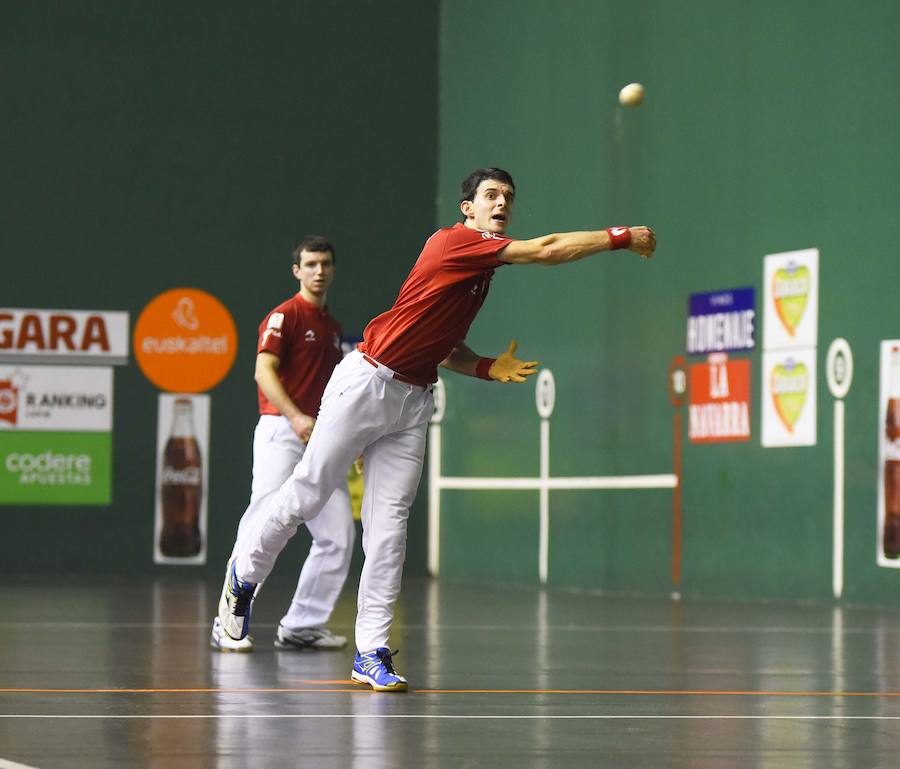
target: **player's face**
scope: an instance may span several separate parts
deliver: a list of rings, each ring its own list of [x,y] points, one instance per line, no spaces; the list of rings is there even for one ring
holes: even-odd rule
[[[500,234],[504,234],[510,222],[515,198],[515,192],[513,187],[501,181],[487,178],[480,183],[472,201],[464,201],[461,205],[461,209],[467,220],[466,225],[479,230]]]
[[[301,253],[300,266],[294,265],[294,275],[301,282],[301,287],[317,298],[325,295],[334,278],[334,265],[333,258],[330,252],[309,251],[303,250]]]

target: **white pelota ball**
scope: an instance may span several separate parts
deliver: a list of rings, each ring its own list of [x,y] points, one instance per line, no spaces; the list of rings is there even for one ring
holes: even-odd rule
[[[645,90],[641,84],[635,82],[625,86],[620,90],[618,98],[620,103],[625,106],[635,107],[641,104],[644,98]]]

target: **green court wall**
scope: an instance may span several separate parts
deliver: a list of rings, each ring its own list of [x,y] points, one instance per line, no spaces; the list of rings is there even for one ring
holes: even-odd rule
[[[289,268],[293,245],[307,232],[330,235],[337,249],[337,275],[328,304],[347,334],[359,335],[368,320],[391,304],[416,252],[433,227],[436,175],[437,5],[410,1],[385,4],[367,0],[339,4],[310,2],[52,2],[6,3],[0,15],[2,201],[0,307],[129,311],[132,329],[142,308],[160,292],[184,285],[209,291],[232,312],[238,331],[238,355],[229,375],[211,391],[208,571],[218,574],[230,551],[239,517],[249,497],[252,435],[257,416],[253,372],[257,327],[267,311],[297,290]],[[104,506],[1,505],[3,573],[203,573],[204,567],[153,567],[152,556],[158,391],[140,372],[132,354],[127,365],[114,369],[113,500]],[[424,570],[425,516],[415,515],[411,529],[410,568]],[[303,557],[303,533],[277,566],[293,577]]]
[[[879,340],[900,338],[898,234],[900,63],[894,32],[900,25],[900,5],[887,2],[620,2],[530,0],[488,3],[465,0],[442,4],[440,30],[440,131],[437,215],[443,224],[458,218],[458,183],[474,167],[508,168],[518,185],[513,237],[624,224],[649,224],[658,232],[659,249],[650,263],[621,251],[561,267],[504,267],[497,270],[487,302],[468,339],[481,354],[497,354],[515,337],[523,358],[539,360],[556,375],[556,408],[550,420],[550,476],[592,476],[672,473],[674,409],[667,396],[669,361],[685,351],[689,294],[751,285],[756,291],[756,348],[740,357],[752,360],[751,440],[745,443],[692,445],[683,426],[683,543],[681,580],[672,579],[673,501],[669,490],[550,491],[549,585],[584,589],[741,598],[830,600],[832,593],[833,400],[825,383],[825,354],[832,339],[844,336],[854,353],[855,377],[846,401],[845,572],[843,601],[900,601],[900,572],[876,566]],[[760,444],[763,256],[805,248],[820,249],[816,446],[766,449]],[[539,423],[532,385],[500,386],[446,375],[449,402],[443,425],[443,473],[450,476],[537,476]],[[538,493],[531,491],[442,491],[440,573],[447,578],[538,582]],[[647,99],[637,110],[618,106],[616,92],[632,80],[646,85]]]
[[[468,339],[476,350],[496,354],[514,337],[524,355],[554,371],[558,395],[551,423],[551,476],[666,474],[673,470],[673,409],[667,397],[667,369],[673,356],[685,353],[687,302],[690,293],[753,285],[761,316],[763,255],[802,248],[820,249],[817,446],[765,450],[760,444],[761,318],[752,360],[752,439],[744,444],[692,445],[684,435],[682,581],[672,580],[672,494],[667,490],[550,492],[549,586],[641,594],[825,600],[831,597],[833,401],[824,382],[826,346],[839,335],[850,342],[857,370],[846,404],[846,484],[845,601],[897,603],[899,574],[876,565],[878,341],[900,337],[896,258],[900,70],[894,36],[900,12],[891,2],[811,3],[515,1],[384,4],[359,0],[346,4],[126,3],[30,3],[4,9],[0,33],[4,114],[0,306],[127,310],[133,321],[152,296],[181,284],[209,290],[232,311],[240,337],[233,371],[212,390],[209,565],[198,571],[218,572],[249,491],[250,443],[255,416],[252,374],[256,325],[267,310],[294,290],[286,262],[292,244],[309,230],[330,234],[338,248],[338,277],[328,302],[348,333],[359,333],[369,318],[389,306],[416,253],[435,226],[456,220],[458,182],[473,167],[496,164],[513,172],[518,188],[514,237],[635,222],[652,225],[659,235],[659,253],[649,264],[621,251],[559,268],[503,267]],[[132,359],[115,370],[112,502],[101,506],[2,506],[6,572],[171,573],[151,561],[157,392]],[[538,500],[536,491],[443,491],[440,573],[444,578],[528,584],[538,581]],[[534,476],[540,470],[533,386],[498,386],[445,374],[449,405],[443,427],[443,469],[447,475]],[[411,519],[407,573],[425,572],[427,485],[423,482]],[[634,80],[647,85],[647,100],[639,109],[625,110],[614,101],[619,87]],[[277,568],[291,575],[302,555],[302,535]]]

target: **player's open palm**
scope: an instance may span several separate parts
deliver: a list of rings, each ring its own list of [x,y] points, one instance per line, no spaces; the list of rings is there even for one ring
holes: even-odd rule
[[[514,339],[510,344],[508,349],[499,356],[490,367],[488,373],[491,379],[504,383],[513,382],[526,382],[526,377],[536,374],[539,363],[535,361],[523,361],[515,357],[517,343]]]

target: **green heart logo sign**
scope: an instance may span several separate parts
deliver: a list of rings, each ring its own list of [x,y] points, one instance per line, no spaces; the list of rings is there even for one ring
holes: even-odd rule
[[[810,287],[810,272],[808,268],[792,262],[785,267],[779,269],[774,273],[772,290],[776,311],[786,329],[791,336],[795,335],[796,329],[804,314],[807,304]]]
[[[771,377],[771,392],[777,414],[788,431],[792,433],[806,403],[809,386],[809,376],[807,367],[803,364],[787,359],[783,364],[779,364],[773,369]]]

